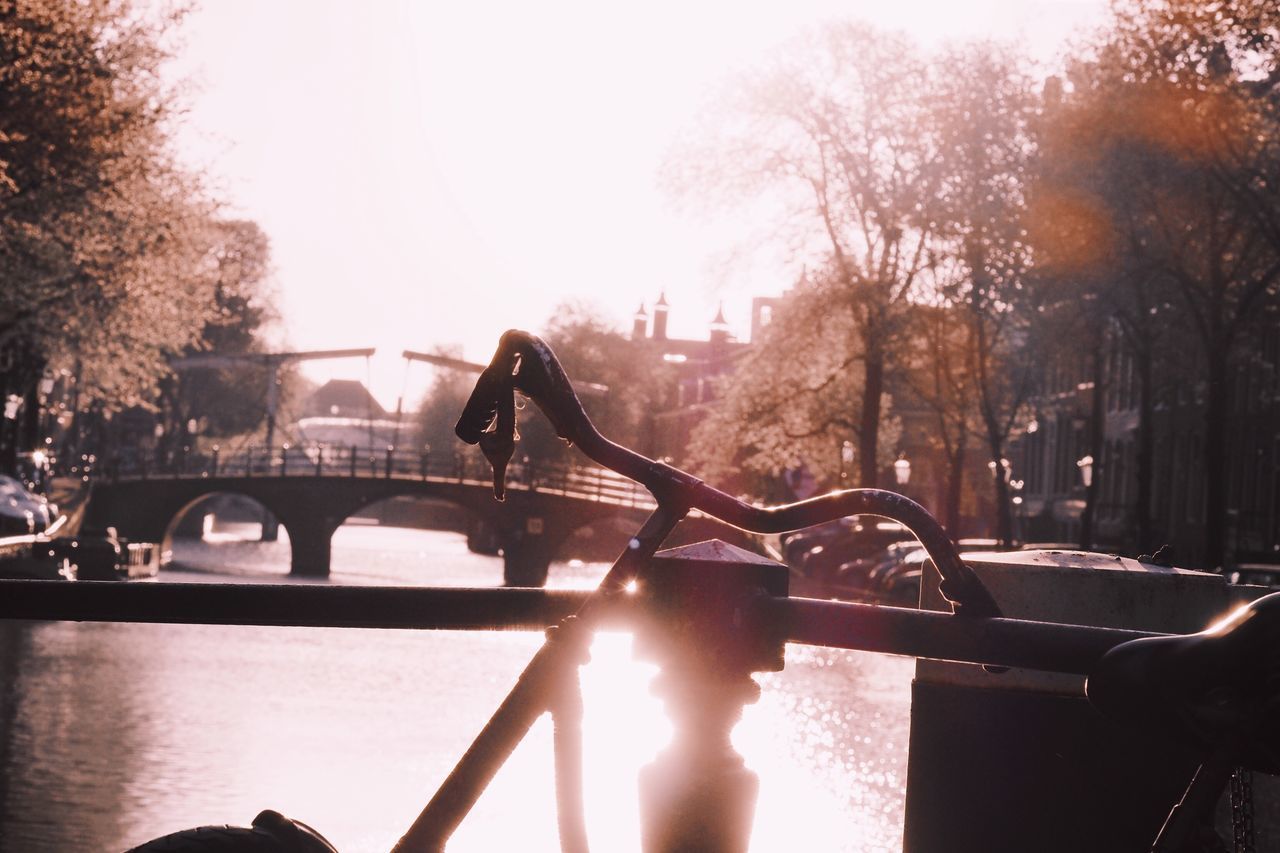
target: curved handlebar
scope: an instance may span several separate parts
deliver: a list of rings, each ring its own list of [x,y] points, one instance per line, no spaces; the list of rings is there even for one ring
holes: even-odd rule
[[[953,605],[955,612],[978,616],[1000,616],[1000,611],[985,586],[961,558],[943,528],[921,505],[899,494],[879,489],[859,489],[836,492],[791,504],[768,508],[752,506],[677,468],[646,457],[605,438],[592,424],[556,356],[546,343],[531,333],[511,329],[503,335],[492,361],[481,374],[454,430],[459,438],[469,444],[478,444],[493,468],[495,497],[504,499],[505,470],[514,452],[516,422],[514,392],[519,391],[534,402],[552,423],[559,437],[577,446],[593,461],[644,485],[661,505],[697,510],[748,532],[781,533],[856,514],[881,516],[904,524],[920,541],[942,577],[941,592]]]
[[[1093,705],[1115,721],[1161,733],[1172,742],[1180,741],[1198,747],[1204,753],[1217,752],[1234,764],[1272,774],[1280,773],[1280,734],[1273,723],[1280,703],[1280,593],[1272,593],[1248,603],[1206,630],[1194,634],[1147,637],[1112,647],[1088,675],[1085,692]]]

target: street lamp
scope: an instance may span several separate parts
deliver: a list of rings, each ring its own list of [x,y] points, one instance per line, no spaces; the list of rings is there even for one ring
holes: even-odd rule
[[[1076,464],[1080,471],[1082,485],[1087,489],[1090,488],[1092,481],[1094,460],[1091,455],[1086,455],[1079,459]]]
[[[1015,540],[1022,541],[1023,537],[1024,499],[1022,494],[1025,484],[1024,479],[1010,479],[1009,484],[1013,494],[1011,501],[1014,509],[1013,516],[1013,532]]]
[[[1010,480],[1010,486],[1014,493],[1014,495],[1011,500],[1015,506],[1020,506],[1023,502],[1021,492],[1025,485],[1024,481],[1020,479]]]
[[[1017,498],[1011,498],[1008,493],[1011,482],[1011,464],[1008,459],[1003,457],[998,460],[989,460],[987,465],[994,479],[998,482],[1002,481],[1005,485],[1004,498],[1010,504],[997,507],[1000,521],[998,532],[1002,545],[1011,545],[1016,535],[1014,528],[1016,521],[1014,511],[1017,505]],[[1008,529],[1004,527],[1006,517],[1008,521]],[[997,488],[997,496],[1001,490]]]
[[[896,482],[898,486],[905,486],[909,483],[911,471],[911,464],[904,456],[895,461],[893,465]]]

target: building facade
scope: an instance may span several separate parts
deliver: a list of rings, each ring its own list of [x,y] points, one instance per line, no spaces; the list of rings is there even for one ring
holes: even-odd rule
[[[651,416],[646,452],[654,458],[671,460],[675,465],[683,462],[694,429],[706,416],[710,407],[721,395],[724,380],[733,370],[738,358],[751,344],[734,338],[726,321],[722,305],[708,325],[707,337],[699,339],[673,338],[668,333],[670,306],[662,293],[656,301],[651,316],[642,304],[634,316],[631,336],[642,356],[654,360],[654,366],[665,378],[663,392]],[[758,297],[753,299],[751,324],[753,339],[769,320],[771,312],[780,298]]]
[[[1102,336],[1101,372],[1091,370],[1088,352],[1047,367],[1034,406],[1034,414],[1013,449],[1014,476],[1023,482],[1018,510],[1026,538],[1067,543],[1079,541],[1090,483],[1094,483],[1095,544],[1125,553],[1140,551],[1138,461],[1141,408],[1139,374],[1133,357],[1114,331]],[[1252,561],[1280,561],[1280,361],[1280,329],[1271,328],[1261,336],[1261,346],[1234,371],[1228,393],[1226,473],[1227,553],[1220,558],[1204,553],[1206,515],[1203,449],[1206,400],[1204,381],[1162,379],[1152,394],[1152,480],[1147,510],[1153,544],[1168,544],[1178,564],[1211,566]],[[1093,417],[1101,418],[1101,446],[1090,441]]]

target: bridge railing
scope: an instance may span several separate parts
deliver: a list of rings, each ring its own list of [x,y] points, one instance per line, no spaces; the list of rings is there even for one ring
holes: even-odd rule
[[[215,445],[206,452],[184,452],[167,464],[158,464],[144,454],[115,457],[94,472],[110,479],[248,478],[261,477],[351,477],[487,484],[492,480],[487,463],[473,448],[457,452],[434,452],[428,448],[374,447],[317,443],[302,446],[286,444],[273,448],[253,445],[226,452]],[[507,489],[518,491],[540,491],[635,507],[654,507],[652,496],[642,486],[615,472],[600,467],[541,462],[520,456],[508,466]]]

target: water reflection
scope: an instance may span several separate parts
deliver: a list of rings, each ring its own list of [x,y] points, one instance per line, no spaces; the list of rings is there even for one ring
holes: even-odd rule
[[[248,821],[260,808],[271,807],[313,823],[344,851],[388,850],[415,816],[507,690],[539,642],[537,634],[341,630],[51,623],[0,625],[0,778],[4,779],[0,850],[117,849],[186,825]],[[910,662],[886,658],[791,647],[786,671],[761,677],[764,692],[735,732],[735,742],[762,781],[753,850],[886,851],[900,848]],[[584,672],[586,805],[592,844],[598,850],[638,850],[637,771],[663,747],[670,729],[647,685],[654,668],[632,661],[628,635],[602,635]],[[468,553],[460,536],[417,531],[344,527],[334,539],[334,582],[497,585],[500,562]],[[550,727],[545,719],[535,727],[459,831],[451,850],[556,850]],[[277,579],[288,570],[288,543],[223,543],[179,549],[192,570],[172,573],[176,580]],[[553,584],[591,585],[604,566],[553,566]]]

